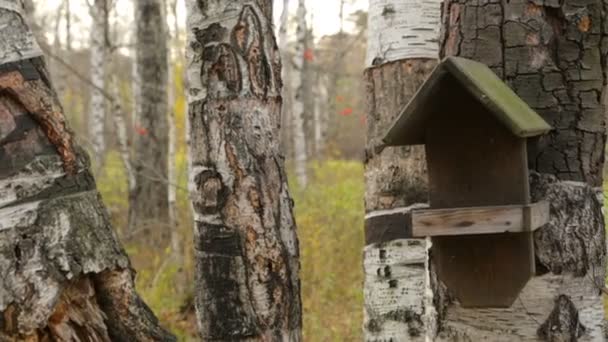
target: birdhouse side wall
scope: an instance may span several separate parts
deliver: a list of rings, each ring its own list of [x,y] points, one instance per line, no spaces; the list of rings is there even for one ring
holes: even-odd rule
[[[435,113],[427,126],[426,137],[426,156],[428,165],[430,189],[429,197],[432,208],[444,208],[517,204],[529,204],[529,187],[525,139],[514,136],[503,126],[480,104],[468,99],[466,95],[457,100],[445,102],[459,104],[455,106],[439,106],[439,111]]]

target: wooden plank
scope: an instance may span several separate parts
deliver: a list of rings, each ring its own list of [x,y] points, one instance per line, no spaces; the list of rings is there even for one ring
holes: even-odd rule
[[[410,225],[414,237],[464,235],[526,232],[533,231],[548,222],[548,215],[549,205],[545,202],[540,202],[528,205],[515,205],[480,207],[413,210]]]
[[[425,134],[430,187],[429,195],[431,208],[435,209],[488,206],[523,205],[530,203],[527,161],[525,140],[514,136],[479,103],[473,99],[455,80],[451,85],[447,81],[436,98],[443,104],[441,110],[433,114]],[[520,291],[535,272],[532,232],[523,233],[445,236],[432,237],[433,246],[431,251],[433,262],[439,277],[464,307],[507,307],[511,305]]]
[[[524,207],[524,216],[526,221],[526,226],[530,228],[531,232],[541,227],[549,222],[550,214],[550,204],[546,201],[540,201],[528,206]]]
[[[398,239],[408,239],[413,238],[411,226],[411,211],[393,211],[387,210],[386,212],[379,215],[374,215],[365,219],[365,245],[388,242]]]

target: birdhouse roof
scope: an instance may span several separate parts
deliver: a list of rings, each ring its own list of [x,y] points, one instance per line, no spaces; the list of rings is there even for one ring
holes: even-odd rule
[[[427,80],[401,112],[388,131],[383,140],[388,146],[425,144],[425,127],[429,119],[439,103],[445,107],[462,105],[462,101],[458,104],[440,103],[444,99],[436,96],[443,87],[448,87],[454,83],[448,79],[456,80],[456,84],[464,88],[469,95],[480,103],[515,136],[525,138],[540,135],[548,132],[552,128],[498,77],[495,73],[482,63],[458,57],[447,57],[436,67]],[[454,111],[455,115],[462,111]]]

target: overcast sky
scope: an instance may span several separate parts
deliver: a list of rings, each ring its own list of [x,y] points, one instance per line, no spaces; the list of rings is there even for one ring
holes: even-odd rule
[[[340,0],[306,0],[309,20],[313,18],[314,32],[317,37],[338,32],[340,25],[339,18]],[[88,42],[88,34],[91,20],[88,11],[87,0],[71,0],[70,4],[73,17],[72,32],[75,48],[82,44]],[[133,19],[133,9],[132,4],[133,0],[117,0],[116,20],[126,27]],[[58,8],[64,0],[34,0],[38,7],[39,14],[54,18]],[[368,4],[368,0],[345,0],[344,18],[348,19],[349,15],[360,9],[367,10]],[[182,30],[185,25],[185,7],[184,0],[178,0],[178,17]],[[282,10],[283,0],[275,0],[274,8],[275,12],[274,17],[277,23]],[[298,0],[290,0],[290,15],[295,15]],[[353,26],[348,20],[344,20],[344,29],[348,31],[352,30]],[[54,32],[48,32],[49,39],[52,43]],[[65,31],[61,30],[60,35]]]

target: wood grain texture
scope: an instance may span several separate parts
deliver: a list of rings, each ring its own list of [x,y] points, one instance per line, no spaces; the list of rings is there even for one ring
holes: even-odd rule
[[[429,174],[430,204],[432,209],[523,204],[530,203],[525,140],[515,136],[489,113],[487,109],[464,90],[456,80],[452,80],[439,90],[438,95],[445,100],[444,105],[438,106],[426,130],[426,151]],[[465,306],[509,306],[534,272],[532,237],[530,233],[518,234],[447,236],[433,238],[433,258],[440,278],[461,302]]]
[[[461,208],[416,210],[411,213],[411,224],[405,225],[411,228],[414,237],[437,236],[509,233],[532,232],[548,222],[549,206],[546,201],[527,205],[517,205]]]

